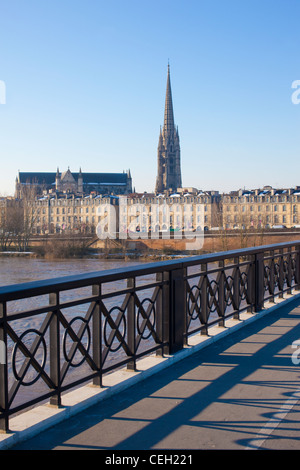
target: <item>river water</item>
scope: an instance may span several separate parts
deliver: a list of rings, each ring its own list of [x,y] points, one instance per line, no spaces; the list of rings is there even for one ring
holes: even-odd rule
[[[126,266],[133,266],[141,263],[136,260],[129,261],[119,260],[102,260],[90,258],[80,259],[50,260],[35,258],[4,256],[0,258],[0,286],[46,279],[97,271],[120,268]]]

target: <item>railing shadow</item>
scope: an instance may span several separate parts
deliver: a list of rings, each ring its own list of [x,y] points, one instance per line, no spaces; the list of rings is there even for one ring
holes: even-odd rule
[[[299,388],[299,367],[293,364],[289,353],[281,354],[284,349],[291,346],[294,341],[300,338],[300,310],[292,310],[299,305],[300,301],[296,299],[287,305],[283,305],[271,315],[267,315],[198,352],[119,394],[94,406],[30,440],[16,447],[16,449],[97,449],[108,450],[183,449],[225,448],[229,445],[233,448],[245,448],[250,444],[266,421],[274,415],[289,396]],[[253,394],[247,398],[236,396],[241,385],[249,388],[262,387],[272,388],[277,387],[283,390],[276,399],[266,393],[259,396]],[[278,438],[285,439],[284,433],[288,425],[283,419]],[[270,377],[268,381],[266,371],[278,370],[275,381]],[[245,418],[237,411],[242,408],[248,410]],[[258,372],[262,374],[260,379],[254,379]],[[300,424],[295,420],[294,424],[297,428]],[[211,434],[215,432],[215,437],[212,441]],[[281,320],[287,320],[283,325]]]

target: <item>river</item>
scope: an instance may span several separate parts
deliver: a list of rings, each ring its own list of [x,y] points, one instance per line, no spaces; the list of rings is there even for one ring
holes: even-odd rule
[[[142,263],[136,260],[108,260],[88,258],[77,259],[51,260],[18,256],[2,256],[0,259],[0,286],[53,278],[76,274],[119,268],[126,266],[132,266]]]

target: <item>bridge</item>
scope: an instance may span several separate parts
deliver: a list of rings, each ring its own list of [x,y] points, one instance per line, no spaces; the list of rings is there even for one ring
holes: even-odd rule
[[[108,451],[147,449],[155,460],[160,449],[184,450],[205,449],[298,449],[300,436],[299,428],[300,296],[300,242],[283,243],[143,265],[117,270],[93,273],[0,288],[0,338],[5,346],[5,355],[0,366],[0,416],[1,422],[0,449],[100,449]]]

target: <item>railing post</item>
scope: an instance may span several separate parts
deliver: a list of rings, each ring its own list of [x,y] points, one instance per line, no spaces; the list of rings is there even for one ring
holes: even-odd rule
[[[8,432],[9,428],[8,409],[8,386],[7,353],[7,345],[6,322],[6,302],[0,304],[0,345],[1,349],[0,362],[0,432]]]
[[[156,333],[158,337],[160,342],[163,343],[164,341],[164,334],[163,319],[164,321],[163,314],[163,307],[162,303],[163,295],[163,285],[160,285],[156,300]],[[156,281],[160,283],[164,282],[163,281],[163,273],[158,272],[160,273],[156,273]],[[156,356],[163,356],[164,352],[164,347],[161,348],[156,351]]]
[[[102,330],[101,313],[99,301],[101,294],[101,285],[92,285],[92,294],[98,298],[95,301],[96,303],[93,315],[93,359],[99,371],[99,375],[93,379],[93,385],[100,387],[102,387],[102,345],[101,334]]]
[[[278,286],[280,291],[279,296],[279,298],[283,298],[284,280],[284,262],[283,249],[280,249],[279,251],[280,255],[279,272],[279,277]]]
[[[247,293],[248,303],[247,312],[252,313],[253,313],[254,309],[255,297],[255,256],[252,256],[248,257],[250,263],[249,266],[248,270],[247,289]]]
[[[275,301],[274,292],[275,294],[275,278],[274,280],[275,272],[274,251],[274,250],[273,249],[270,253],[272,257],[271,262],[270,264],[269,262],[269,284],[268,289],[269,287],[269,293],[270,293],[272,297],[271,297],[270,301],[274,303]]]
[[[255,293],[254,308],[255,312],[259,312],[263,307],[264,303],[264,254],[265,253],[261,252],[255,254]]]
[[[183,348],[184,340],[184,331],[186,312],[186,299],[185,290],[184,273],[184,269],[176,269],[171,271],[170,276],[170,322],[169,326],[170,350],[170,355],[177,351]]]
[[[234,313],[233,318],[235,319],[239,319],[239,314],[240,294],[240,284],[241,280],[240,277],[239,262],[239,258],[237,257],[238,258],[234,258],[235,270],[235,272],[233,280],[233,306],[236,312]]]
[[[220,325],[218,326],[224,327],[225,325],[224,314],[225,316],[225,281],[224,264],[224,260],[220,260],[222,261],[219,261],[219,268],[221,268],[220,275],[219,273],[218,288],[218,294],[219,314],[220,320],[218,324]]]
[[[296,249],[296,255],[295,260],[296,264],[295,269],[295,281],[296,285],[295,286],[295,290],[298,291],[300,290],[300,244],[295,247]]]
[[[201,322],[204,326],[204,327],[201,331],[201,335],[207,335],[208,333],[207,325],[208,315],[208,307],[207,280],[207,263],[203,264],[201,264],[201,271],[203,271],[203,278],[201,286],[201,297],[200,318]]]
[[[156,280],[162,283],[160,290],[157,297],[156,308],[156,331],[161,343],[166,343],[162,349],[157,350],[157,355],[170,354],[170,284],[170,274],[167,270],[167,272],[160,272],[156,274]]]
[[[183,327],[184,331],[183,336],[183,343],[186,347],[188,344],[188,329],[187,310],[187,282],[186,278],[187,274],[187,269],[185,266],[183,269],[183,303],[184,301],[183,310],[183,316],[184,314],[183,321]]]
[[[57,307],[52,314],[52,318],[50,324],[50,377],[55,386],[56,394],[50,398],[50,404],[54,406],[61,407],[60,375],[60,334],[58,310],[59,308],[59,292],[49,293],[49,304]]]
[[[136,320],[135,309],[134,294],[136,282],[135,284],[135,278],[128,278],[127,283],[127,287],[134,290],[130,295],[129,304],[128,302],[127,310],[128,314],[127,318],[128,334],[128,346],[130,350],[133,359],[127,363],[127,369],[134,371],[136,370],[136,361],[135,357],[136,349],[136,333],[135,324]]]
[[[290,252],[289,252],[287,256],[288,259],[287,264],[287,285],[288,289],[287,293],[290,294],[292,293],[292,256]]]

